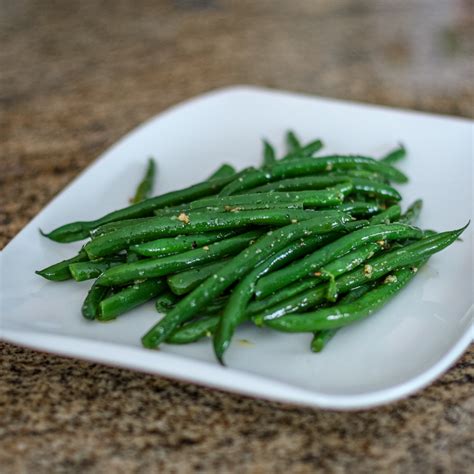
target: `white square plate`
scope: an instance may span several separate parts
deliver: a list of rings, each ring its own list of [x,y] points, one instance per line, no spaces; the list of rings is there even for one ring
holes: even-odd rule
[[[463,241],[434,256],[407,289],[376,315],[341,331],[320,355],[309,351],[310,336],[281,334],[248,326],[239,330],[226,358],[229,367],[223,368],[216,363],[208,340],[186,346],[163,345],[159,352],[141,348],[140,337],[158,318],[152,304],[143,306],[109,324],[85,321],[80,314],[81,304],[90,283],[49,282],[35,275],[34,271],[74,254],[81,244],[60,245],[40,236],[38,228],[49,230],[69,221],[92,219],[126,204],[143,172],[148,155],[156,157],[160,165],[156,188],[161,193],[184,187],[204,179],[224,161],[241,168],[261,162],[261,137],[267,137],[282,150],[285,129],[292,128],[306,140],[321,136],[326,144],[326,152],[357,153],[378,156],[392,148],[400,139],[407,147],[410,155],[400,166],[411,178],[410,184],[399,187],[408,204],[419,196],[426,202],[419,225],[438,230],[454,229],[463,225],[472,217],[472,122],[464,120],[336,101],[250,87],[233,87],[212,92],[179,105],[150,120],[118,142],[57,197],[12,240],[2,253],[1,331],[5,340],[46,351],[158,374],[244,394],[288,402],[328,408],[353,409],[378,405],[405,396],[426,385],[445,370],[462,354],[472,338],[472,224],[464,234]]]

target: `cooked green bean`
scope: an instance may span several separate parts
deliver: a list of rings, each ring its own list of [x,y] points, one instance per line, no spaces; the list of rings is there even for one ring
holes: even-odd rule
[[[219,258],[237,254],[245,248],[253,241],[260,237],[261,231],[255,230],[249,232],[216,242],[207,246],[202,247],[175,255],[165,257],[150,259],[145,259],[134,263],[124,264],[106,270],[97,280],[97,284],[108,286],[113,286],[122,285],[133,281],[164,276],[213,261]]]
[[[385,210],[374,216],[370,220],[371,224],[388,224],[398,220],[401,214],[401,207],[397,204],[391,206]]]
[[[82,262],[90,260],[86,253],[82,248],[79,253],[75,256],[52,265],[41,270],[34,272],[46,279],[53,281],[63,281],[71,279],[72,277],[69,267],[69,265],[78,262]]]
[[[333,187],[323,190],[314,190],[290,192],[280,192],[256,193],[211,198],[207,198],[195,201],[188,206],[192,210],[196,210],[205,207],[221,206],[236,207],[247,204],[260,204],[295,203],[300,202],[306,207],[318,207],[336,205],[341,204],[345,197],[353,190],[353,185],[349,182],[337,184]]]
[[[336,279],[336,288],[339,293],[343,293],[368,282],[376,280],[380,278],[393,270],[427,258],[442,250],[455,241],[467,226],[457,230],[445,232],[429,236],[409,245],[382,254],[369,261],[365,266],[343,275]],[[325,300],[327,292],[327,285],[317,285],[314,280],[307,280],[301,283],[302,291],[295,294],[293,289],[294,296],[277,303],[261,312],[255,319],[257,323],[263,319],[271,319],[287,314],[310,308]],[[249,314],[255,314],[252,309],[249,305]],[[285,294],[286,288],[279,293]]]
[[[99,305],[102,300],[111,292],[110,288],[99,286],[94,282],[89,291],[82,305],[81,311],[84,318],[91,320],[93,320],[97,317],[99,310]]]
[[[159,257],[171,255],[182,252],[195,249],[202,246],[237,235],[235,231],[220,231],[218,232],[211,232],[203,234],[183,235],[179,235],[175,237],[163,238],[141,244],[133,245],[130,248],[131,251],[143,256],[150,257]]]
[[[339,329],[326,329],[324,330],[320,330],[315,332],[310,346],[312,351],[317,353],[321,352],[335,335]],[[369,283],[355,288],[349,292],[342,298],[340,300],[337,304],[347,304],[353,302],[358,299],[374,287],[373,283]]]
[[[185,271],[167,276],[167,282],[171,290],[177,295],[182,295],[190,292],[211,275],[224,266],[229,261],[225,260],[219,260],[221,261],[213,262]]]
[[[263,141],[264,148],[263,155],[263,166],[267,166],[272,164],[276,161],[276,157],[274,148],[273,147],[268,141],[264,140]]]
[[[154,183],[156,165],[154,160],[151,157],[148,161],[147,167],[145,175],[142,180],[139,184],[136,191],[135,195],[131,202],[135,204],[140,202],[150,197],[153,191],[153,187]]]
[[[298,149],[295,149],[283,157],[282,160],[287,160],[291,159],[309,157],[313,155],[323,147],[322,141],[318,139],[318,140],[313,141],[306,145]]]
[[[382,307],[414,277],[416,273],[412,266],[403,267],[386,277],[383,284],[369,291],[354,302],[343,304],[337,304],[333,306],[306,313],[295,313],[271,320],[265,320],[265,325],[277,330],[287,332],[313,332],[319,330],[324,330],[337,329],[359,320],[366,318]]]
[[[106,261],[84,262],[78,262],[70,264],[69,267],[70,272],[75,281],[79,281],[78,282],[96,278],[101,275],[104,271],[113,266],[118,265],[123,263],[123,259],[116,259]]]
[[[127,219],[118,221],[114,221],[100,226],[95,229],[91,230],[90,235],[91,238],[95,238],[101,235],[103,235],[124,227],[126,227],[130,225],[134,225],[140,223],[145,222],[151,217],[141,217],[143,218]]]
[[[405,157],[406,155],[406,150],[402,143],[397,148],[393,150],[381,158],[380,161],[391,165],[399,161]]]
[[[180,301],[175,308],[145,334],[142,339],[143,345],[148,348],[158,347],[177,327],[190,319],[200,310],[234,283],[270,256],[285,247],[290,242],[306,236],[326,233],[342,227],[352,218],[343,213],[334,214],[330,211],[320,211],[315,218],[278,229],[263,236],[255,243],[240,253],[221,269],[215,273]]]
[[[418,199],[409,206],[406,211],[401,217],[399,220],[401,222],[411,223],[415,222],[418,218],[421,211],[423,205],[423,201],[420,199]]]
[[[55,229],[48,234],[43,233],[43,235],[55,241],[65,243],[83,239],[89,237],[91,231],[107,223],[122,220],[151,216],[155,210],[161,208],[169,206],[174,206],[217,193],[227,184],[233,181],[239,174],[231,176],[205,181],[197,184],[177,191],[173,191],[162,195],[147,199],[139,203],[112,212],[98,219],[90,221],[79,221],[67,224]]]
[[[355,201],[351,202],[346,202],[333,208],[350,214],[355,217],[369,217],[380,212],[382,209],[377,202],[368,202]]]
[[[107,321],[113,319],[126,312],[138,306],[139,306],[156,297],[166,289],[166,283],[162,280],[152,279],[137,283],[125,288],[101,301],[99,305],[99,311],[96,318],[101,321]]]
[[[318,172],[330,171],[334,169],[349,169],[360,168],[378,172],[387,178],[396,182],[404,183],[408,180],[405,175],[397,169],[368,157],[353,155],[332,155],[315,159],[308,157],[295,160],[290,160],[280,161],[262,170],[254,169],[250,168],[237,178],[222,189],[219,194],[221,196],[226,196],[238,193],[247,189],[251,189],[269,182],[276,181],[282,179],[317,173]]]
[[[197,320],[188,322],[176,330],[167,338],[166,343],[173,344],[188,344],[199,340],[207,336],[211,336],[215,329],[219,320],[219,316],[211,315],[213,316],[205,316]]]
[[[236,174],[236,170],[235,169],[232,165],[228,164],[223,164],[207,179],[211,179],[209,180],[215,179],[224,178],[232,176]]]
[[[163,294],[159,295],[155,302],[155,307],[158,312],[165,314],[171,310],[179,300],[179,297],[170,291],[166,290]]]
[[[423,233],[420,229],[404,224],[395,223],[393,224],[385,224],[373,225],[363,228],[341,238],[319,250],[309,256],[263,278],[259,280],[256,286],[256,295],[259,300],[297,280],[319,270],[324,265],[330,261],[339,258],[364,244],[380,241],[407,239],[422,239]]]
[[[213,344],[215,354],[220,363],[223,363],[223,355],[230,343],[233,335],[237,326],[247,319],[246,312],[247,306],[254,292],[256,280],[264,275],[283,266],[292,261],[334,240],[334,233],[332,233],[318,235],[290,243],[284,248],[267,259],[244,277],[236,286],[233,290],[220,321],[218,328],[214,336]],[[366,224],[362,222],[348,222],[341,231],[344,232],[349,232]]]
[[[97,237],[85,245],[85,249],[90,258],[97,258],[116,253],[133,245],[150,241],[162,237],[208,232],[213,231],[239,229],[255,225],[266,226],[270,225],[281,226],[297,221],[309,219],[323,211],[275,209],[263,211],[249,211],[234,213],[225,213],[219,214],[198,212],[168,217],[153,217],[139,224],[125,227]]]
[[[296,152],[301,150],[302,146],[299,139],[297,137],[295,133],[292,130],[288,130],[286,135],[287,147],[289,152]]]

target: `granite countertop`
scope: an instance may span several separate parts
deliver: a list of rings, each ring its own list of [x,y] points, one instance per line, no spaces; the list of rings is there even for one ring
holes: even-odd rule
[[[220,86],[244,83],[473,118],[472,52],[473,15],[471,2],[418,0],[409,2],[329,0],[226,1],[222,0],[35,2],[34,0],[0,1],[0,247],[1,249],[57,193],[111,144],[139,123],[179,101]],[[204,472],[274,473],[347,472],[467,472],[474,463],[474,397],[473,393],[474,351],[470,349],[446,375],[414,397],[375,410],[345,413],[299,408],[229,394],[163,378],[45,354],[1,342],[0,391],[0,469],[1,473]]]

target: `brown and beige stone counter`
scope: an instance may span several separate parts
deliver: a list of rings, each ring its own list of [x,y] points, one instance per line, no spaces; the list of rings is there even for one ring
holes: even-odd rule
[[[0,0],[0,247],[4,246],[46,203],[111,144],[136,125],[177,102],[216,87],[244,83],[472,118],[474,90],[472,81],[473,15],[471,1],[389,1],[309,0],[237,1],[211,0],[38,2],[34,0]],[[280,473],[345,472],[464,473],[474,466],[474,353],[471,349],[442,379],[409,399],[370,411],[351,413],[326,412],[251,399],[148,375],[40,353],[7,344],[0,344],[0,473],[188,473]]]

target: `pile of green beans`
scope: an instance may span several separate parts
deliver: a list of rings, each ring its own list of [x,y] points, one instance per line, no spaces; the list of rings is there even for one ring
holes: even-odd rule
[[[324,143],[319,139],[305,142],[291,130],[285,134],[287,150],[279,157],[274,146],[264,139],[261,165],[238,171],[228,164],[221,165],[205,180],[182,190],[151,197],[157,166],[151,159],[131,201],[131,205],[90,221],[72,222],[42,235],[60,243],[89,239],[76,255],[35,272],[50,281],[92,281],[82,306],[82,316],[91,322],[112,320],[144,304],[153,302],[157,312],[164,316],[141,338],[144,347],[154,349],[163,344],[189,344],[212,336],[214,352],[218,361],[224,365],[224,356],[240,324],[253,324],[288,333],[303,332],[311,335],[310,350],[318,354],[328,345],[339,329],[371,315],[403,289],[431,256],[455,242],[467,226],[455,230],[437,233],[415,227],[424,202],[417,200],[402,212],[401,193],[391,183],[404,183],[408,178],[394,166],[407,155],[406,148],[402,144],[379,159],[358,155],[318,155]]]

